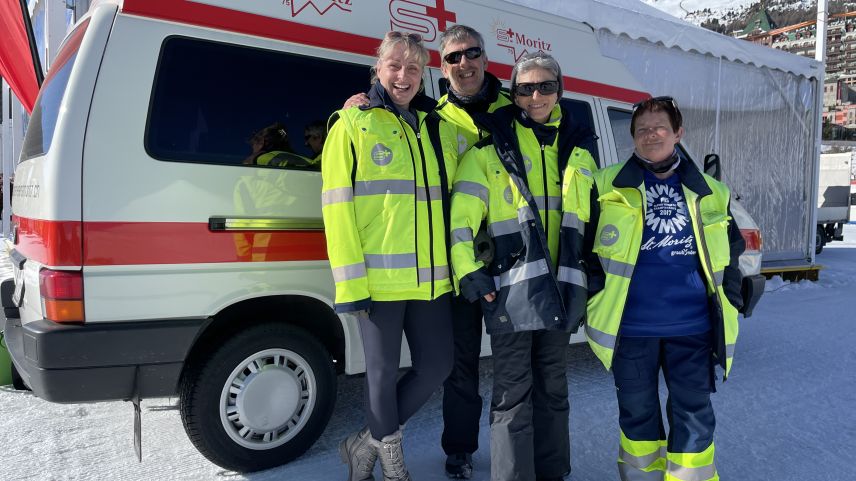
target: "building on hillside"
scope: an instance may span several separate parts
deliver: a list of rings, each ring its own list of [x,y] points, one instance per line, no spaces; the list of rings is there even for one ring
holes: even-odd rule
[[[856,128],[856,11],[829,15],[827,26],[826,79],[824,86],[824,122],[850,128]],[[756,43],[807,57],[814,57],[816,48],[816,19],[796,24],[777,28],[764,8],[751,18],[749,24],[743,31],[738,32],[735,36]]]
[[[750,17],[744,30],[735,31],[732,36],[768,46],[770,46],[770,36],[766,33],[779,27],[772,18],[767,10],[762,5],[761,9]]]

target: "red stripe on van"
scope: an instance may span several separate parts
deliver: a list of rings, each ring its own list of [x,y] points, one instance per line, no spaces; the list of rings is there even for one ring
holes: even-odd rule
[[[50,221],[26,218],[13,215],[12,222],[17,228],[15,249],[24,256],[44,265],[53,266],[82,266],[81,222],[75,221]]]
[[[82,266],[176,264],[236,262],[321,261],[327,259],[325,236],[321,231],[245,231],[211,232],[206,223],[154,222],[96,222],[50,221],[15,217],[18,227],[18,244],[14,247],[27,258],[48,266]]]
[[[107,265],[179,264],[237,262],[306,261],[327,259],[325,238],[321,231],[301,231],[277,232],[251,231],[210,232],[206,223],[152,222],[85,222],[84,227],[84,265],[90,266]]]
[[[380,39],[342,32],[225,8],[197,3],[186,0],[124,0],[123,13],[156,18],[280,40],[370,56],[374,56]],[[571,77],[564,75],[564,86],[566,90],[629,103],[635,103],[651,96],[647,93]],[[509,80],[512,66],[491,61],[488,70],[499,78]],[[430,50],[431,58],[429,65],[437,68],[441,65],[438,51]]]

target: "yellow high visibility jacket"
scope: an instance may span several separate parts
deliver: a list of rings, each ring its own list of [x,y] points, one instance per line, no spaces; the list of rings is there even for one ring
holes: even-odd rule
[[[471,115],[453,100],[448,94],[444,94],[439,100],[436,112],[445,120],[458,126],[458,151],[461,156],[480,140],[490,134],[477,126]],[[501,82],[489,72],[485,72],[484,82],[488,82],[488,99],[490,103],[487,107],[487,112],[491,113],[501,107],[511,104],[511,100],[506,93],[501,90]]]
[[[456,175],[452,200],[452,258],[455,275],[460,283],[462,293],[472,302],[491,292],[497,292],[497,299],[491,303],[481,300],[487,329],[490,334],[541,329],[570,328],[555,276],[558,259],[559,233],[562,216],[562,177],[578,180],[573,172],[583,168],[590,176],[595,164],[589,152],[579,146],[578,141],[592,133],[578,129],[557,105],[547,126],[556,129],[552,139],[539,138],[533,130],[521,123],[517,106],[509,106],[476,120],[490,130],[491,136],[478,143],[465,156]],[[493,258],[487,265],[475,256],[472,240],[484,219],[494,245]]]
[[[594,231],[592,252],[595,256],[589,263],[588,282],[598,286],[590,290],[585,331],[591,348],[607,369],[611,367],[631,279],[641,246],[646,200],[642,168],[633,159],[601,170],[594,175],[599,214],[591,220]],[[714,338],[714,356],[727,375],[731,367],[738,330],[738,309],[741,305],[738,259],[744,248],[745,244],[729,213],[730,191],[724,184],[700,172],[690,159],[682,159],[677,169],[690,215],[695,241],[708,294]]]
[[[410,104],[418,115],[419,130],[415,131],[398,113],[383,88],[378,85],[370,93],[370,107],[340,110],[331,117],[332,124],[323,150],[322,169],[322,208],[329,258],[336,287],[335,307],[338,313],[370,308],[371,301],[432,300],[452,290],[447,253],[447,226],[444,217],[444,198],[448,200],[448,192],[443,192],[441,168],[449,179],[453,178],[457,163],[457,128],[437,118],[440,145],[438,153],[430,140],[428,115],[437,103],[420,93]]]

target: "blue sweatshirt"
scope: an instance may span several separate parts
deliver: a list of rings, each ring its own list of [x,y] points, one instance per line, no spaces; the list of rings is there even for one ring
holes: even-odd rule
[[[621,335],[632,337],[661,337],[682,336],[706,333],[710,328],[707,294],[700,272],[700,263],[690,217],[678,174],[674,174],[665,180],[657,179],[652,173],[645,171],[646,204],[644,229],[640,251],[631,282],[622,321]]]

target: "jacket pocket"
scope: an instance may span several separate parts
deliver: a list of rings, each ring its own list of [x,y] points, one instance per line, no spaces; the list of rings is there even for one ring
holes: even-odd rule
[[[602,257],[624,260],[629,259],[635,225],[640,214],[638,209],[630,205],[623,196],[614,191],[602,195],[598,200],[601,210],[594,243],[593,251]]]
[[[705,243],[709,257],[715,271],[721,270],[730,263],[730,246],[728,237],[729,217],[720,213],[712,214],[708,214],[702,213],[702,220],[705,239]]]

